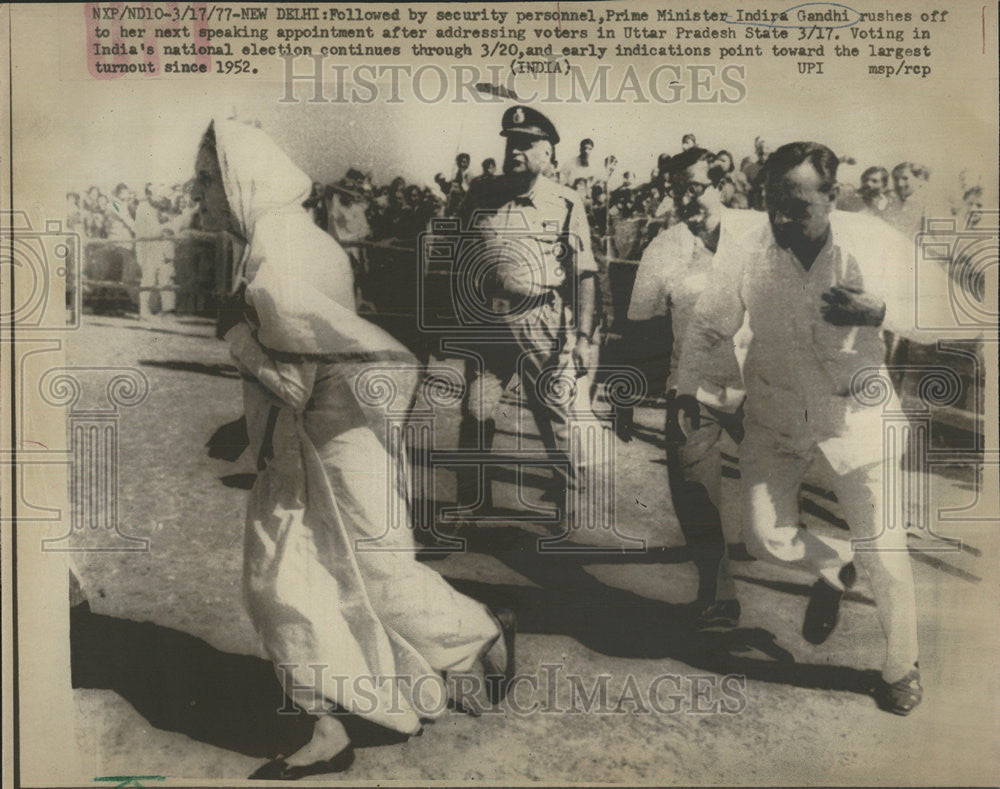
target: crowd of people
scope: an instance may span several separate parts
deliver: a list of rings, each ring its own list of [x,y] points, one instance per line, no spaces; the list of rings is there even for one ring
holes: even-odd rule
[[[137,236],[136,225],[141,213],[140,208],[145,203],[152,205],[161,224],[166,224],[186,213],[190,218],[189,226],[196,230],[198,221],[191,209],[190,193],[192,186],[190,182],[185,184],[175,184],[168,187],[146,183],[141,193],[124,183],[118,183],[111,191],[110,197],[94,184],[82,192],[73,191],[66,193],[66,226],[68,231],[80,234],[86,240],[133,240]]]
[[[670,175],[675,157],[700,146],[694,133],[683,134],[678,151],[661,153],[647,180],[641,180],[633,171],[621,169],[614,153],[599,159],[594,156],[595,144],[589,137],[580,141],[577,153],[561,164],[555,160],[545,168],[545,177],[577,192],[586,215],[592,249],[599,268],[600,322],[614,334],[622,332],[636,264],[651,241],[662,231],[677,223]],[[382,242],[403,250],[415,249],[419,235],[430,229],[433,218],[461,217],[472,193],[500,175],[496,160],[487,157],[474,175],[471,154],[460,151],[449,174],[438,172],[433,179],[437,188],[409,183],[399,176],[387,184],[375,185],[372,176],[352,167],[336,184],[315,183],[308,204],[318,225],[348,247],[358,285],[358,298],[366,311],[377,312],[380,299],[387,298],[383,283],[376,287],[378,258],[355,242]],[[902,161],[889,168],[879,165],[860,170],[852,156],[839,156],[842,178],[838,184],[837,209],[876,216],[910,238],[923,229],[925,218],[959,217],[973,222],[988,196],[981,180],[966,169],[956,183],[934,182],[929,167],[917,162]],[[764,211],[764,167],[774,148],[766,137],[758,136],[753,140],[753,153],[739,160],[727,149],[712,151],[708,176],[726,209]]]
[[[407,182],[402,176],[395,177],[389,184],[375,185],[371,174],[351,167],[339,181],[326,185],[314,181],[311,195],[304,205],[312,214],[316,224],[342,242],[365,241],[411,244],[427,227],[432,217],[445,216],[447,190],[443,194],[437,193],[430,187]]]
[[[188,300],[190,308],[211,303],[213,276],[209,270],[215,257],[202,241],[178,245],[173,237],[187,230],[200,230],[200,220],[190,196],[193,186],[191,182],[166,186],[146,182],[141,196],[124,182],[116,184],[109,196],[94,184],[83,193],[69,192],[66,196],[66,226],[68,231],[81,234],[83,241],[83,302],[91,308],[129,311],[137,307],[141,320],[176,311],[178,270],[183,270],[184,277],[196,283]],[[67,304],[74,302],[72,295],[67,293]]]
[[[343,242],[366,240],[411,243],[429,227],[430,219],[458,216],[474,183],[498,177],[496,159],[485,158],[477,175],[472,176],[470,154],[459,153],[450,176],[440,172],[433,177],[438,190],[397,177],[387,184],[375,185],[372,175],[352,166],[339,181],[326,185],[314,181],[312,193],[305,205],[312,213],[316,224]],[[565,167],[552,166],[547,176],[580,194],[599,251],[614,234],[614,227],[630,220],[643,223],[639,247],[625,245],[616,257],[635,258],[658,231],[673,223],[669,168],[673,155],[661,153],[648,181],[639,182],[633,171],[619,171],[617,156],[607,155],[600,166],[592,157],[594,142],[588,138],[581,141],[578,152]],[[892,167],[872,166],[863,171],[857,184],[840,182],[839,210],[863,212],[884,219],[903,233],[917,233],[930,210],[945,211],[945,216],[984,207],[984,185],[966,170],[952,190],[933,189],[929,167],[905,160]],[[116,185],[108,196],[97,186],[67,193],[67,229],[88,239],[134,240],[140,205],[153,204],[161,224],[166,225],[185,214],[189,217],[186,227],[198,229],[198,216],[190,212],[191,183],[162,186],[147,183],[141,193],[123,182]],[[772,146],[760,135],[754,141],[754,155],[745,157],[737,168],[733,155],[725,149],[714,152],[710,175],[727,208],[763,210],[762,173]],[[697,145],[695,134],[683,135],[680,152]],[[841,157],[842,164],[854,165],[852,158]]]
[[[420,234],[428,230],[432,219],[461,216],[471,190],[499,175],[496,159],[486,158],[473,176],[470,153],[459,152],[450,173],[437,172],[433,186],[407,182],[401,175],[384,184],[375,184],[372,174],[353,166],[334,184],[315,182],[305,205],[317,225],[349,248],[357,279],[364,280],[367,271],[366,252],[353,245],[359,242],[378,242],[404,249],[413,249]],[[577,153],[561,166],[556,160],[546,170],[545,176],[576,191],[586,212],[594,254],[603,269],[615,261],[638,261],[649,242],[677,221],[671,187],[671,162],[679,154],[699,145],[694,133],[683,134],[678,153],[661,153],[647,180],[640,180],[633,171],[622,170],[614,153],[596,160],[593,139],[581,139]],[[837,209],[877,216],[908,236],[920,231],[925,218],[952,216],[982,208],[985,199],[983,182],[965,171],[953,188],[933,183],[928,166],[905,160],[890,168],[878,165],[863,170],[857,183],[840,182]],[[199,217],[191,211],[191,182],[166,186],[147,183],[141,192],[119,182],[107,195],[97,186],[67,194],[67,229],[89,240],[132,242],[142,235],[163,236],[185,229],[199,230]],[[738,166],[730,150],[713,151],[709,176],[725,208],[764,210],[763,172],[773,146],[760,135],[753,142],[753,154],[743,158]],[[606,320],[614,317],[614,302],[619,302],[605,276],[602,285]],[[174,277],[160,261],[156,275],[144,274],[146,288],[158,280],[171,285]],[[108,266],[97,265],[92,279],[115,279],[121,266],[112,264],[110,272],[96,272]],[[841,169],[850,169],[856,164],[852,157],[840,156]],[[359,298],[376,304],[377,298],[362,296],[365,282],[359,282]],[[95,255],[98,262],[117,257],[116,253]]]
[[[473,176],[470,153],[459,153],[449,176],[440,171],[433,179],[439,189],[408,183],[400,176],[381,186],[374,185],[372,176],[352,167],[339,182],[325,186],[316,182],[308,207],[314,208],[315,222],[342,241],[371,240],[410,243],[429,226],[431,218],[460,216],[466,198],[477,182],[498,177],[497,162],[491,157],[482,161],[479,173]],[[564,166],[554,163],[545,175],[577,192],[585,208],[596,248],[620,259],[637,259],[645,245],[674,221],[670,179],[671,161],[677,154],[699,145],[694,134],[683,135],[678,153],[661,153],[647,181],[641,181],[632,170],[620,170],[618,158],[612,153],[599,162],[593,156],[595,142],[587,137],[579,142],[579,151]],[[951,216],[967,210],[981,209],[985,199],[983,181],[965,171],[953,186],[932,183],[930,168],[918,162],[903,161],[890,168],[876,164],[865,169],[856,183],[840,181],[837,209],[875,215],[907,235],[919,232],[926,216]],[[743,158],[737,167],[735,156],[726,149],[714,151],[709,174],[726,208],[764,210],[763,187],[764,166],[773,149],[769,141],[760,135],[753,142],[753,154]],[[364,221],[345,222],[343,218],[357,202],[361,204]],[[844,169],[852,169],[856,163],[851,156],[840,156],[839,160]],[[345,238],[343,228],[352,230]]]

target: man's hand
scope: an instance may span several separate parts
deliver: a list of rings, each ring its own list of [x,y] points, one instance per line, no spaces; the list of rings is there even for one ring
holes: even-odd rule
[[[672,401],[672,418],[686,438],[700,428],[700,405],[694,396],[687,394],[683,394],[675,397]]]
[[[877,327],[882,325],[885,315],[886,307],[884,302],[862,290],[843,286],[834,286],[820,296],[825,301],[820,310],[825,321],[836,326],[866,326]]]

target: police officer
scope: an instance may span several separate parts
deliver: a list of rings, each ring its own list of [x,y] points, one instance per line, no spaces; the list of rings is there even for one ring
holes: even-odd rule
[[[549,452],[569,453],[570,423],[578,409],[590,409],[585,385],[576,382],[592,364],[596,265],[590,247],[590,233],[583,205],[576,193],[545,176],[552,168],[559,136],[552,122],[539,111],[526,106],[514,106],[503,114],[501,135],[507,139],[502,176],[485,182],[469,196],[465,225],[480,251],[483,293],[491,300],[500,342],[481,343],[468,365],[466,397],[459,440],[461,448],[490,450],[495,430],[495,412],[508,383],[518,372],[526,404],[533,414],[543,441]],[[478,470],[466,469],[459,473],[458,503],[468,506],[477,504]],[[579,468],[557,465],[555,499],[565,507],[566,486],[579,477]],[[480,502],[486,510],[493,508],[488,473]]]

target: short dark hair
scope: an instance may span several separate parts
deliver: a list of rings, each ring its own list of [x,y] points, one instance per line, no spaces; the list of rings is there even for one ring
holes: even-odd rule
[[[807,161],[811,164],[822,179],[820,191],[827,194],[836,187],[839,161],[837,155],[828,147],[820,143],[799,141],[786,144],[780,147],[770,155],[764,166],[765,183],[774,183],[794,168]]]
[[[888,184],[889,174],[888,170],[886,168],[879,166],[873,166],[866,169],[862,174],[860,179],[862,183],[872,175],[876,174],[880,176],[885,184]]]
[[[692,133],[685,133],[682,138],[682,143],[691,140],[692,142],[696,142],[696,136]]]
[[[710,162],[714,157],[712,153],[706,149],[698,147],[692,147],[672,157],[669,164],[669,173],[672,179],[679,175],[683,175],[684,171],[695,164],[700,161]]]
[[[580,143],[580,147],[582,148],[584,146],[589,144],[592,148],[594,147],[594,143],[592,139],[588,138],[584,138]]]
[[[718,160],[723,155],[727,156],[730,162],[730,169],[726,172],[732,172],[735,168],[735,161],[733,155],[727,149],[721,149],[715,153],[715,159]]]
[[[484,171],[488,169],[491,166],[496,168],[496,163],[495,159],[491,157],[491,158],[484,159],[481,166]]]
[[[929,180],[930,173],[929,168],[923,165],[908,161],[905,161],[898,164],[893,168],[892,173],[893,177],[904,171],[909,171],[916,177],[923,180]]]

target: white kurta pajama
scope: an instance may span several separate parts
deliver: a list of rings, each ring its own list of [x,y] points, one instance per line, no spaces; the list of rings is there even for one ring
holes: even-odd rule
[[[248,282],[247,299],[259,315],[259,331],[242,322],[225,335],[241,374],[251,447],[259,460],[259,473],[248,504],[245,538],[244,590],[248,610],[289,698],[316,716],[339,707],[406,734],[418,732],[421,718],[432,718],[445,710],[446,691],[441,671],[468,671],[500,631],[484,605],[457,593],[440,575],[416,560],[405,498],[405,469],[401,448],[389,443],[386,410],[372,406],[359,377],[375,368],[395,390],[392,406],[406,409],[418,380],[419,364],[398,342],[354,313],[352,276],[346,253],[300,209],[312,184],[262,132],[233,122],[215,123],[217,147],[230,206],[249,243],[240,265]],[[391,522],[389,512],[402,513],[402,522]]]
[[[883,473],[898,469],[899,462],[883,439],[883,412],[901,409],[893,392],[885,404],[871,405],[850,388],[866,368],[881,372],[887,382],[881,328],[835,326],[823,320],[821,295],[835,285],[859,288],[886,302],[885,328],[904,336],[917,337],[915,295],[922,311],[938,327],[953,321],[947,308],[948,281],[944,269],[924,265],[916,278],[913,245],[882,222],[862,215],[833,212],[829,239],[807,272],[792,252],[778,247],[765,214],[759,216],[759,225],[716,256],[713,282],[699,300],[684,343],[678,392],[694,394],[718,343],[731,341],[747,315],[752,336],[744,366],[746,435],[741,447],[744,519],[748,547],[762,557],[793,563],[822,575],[838,587],[837,571],[852,555],[850,542],[807,531],[798,525],[798,486],[814,460],[825,466],[854,538],[863,539],[854,558],[867,571],[888,645],[884,677],[893,682],[909,670],[918,656],[913,584],[904,528],[904,503],[900,495],[884,496]]]
[[[170,240],[153,240],[163,235],[165,228],[159,220],[159,212],[147,199],[139,204],[136,211],[135,228],[135,252],[138,264],[141,270],[140,315],[147,318],[151,313],[150,303],[153,291],[160,287],[168,289],[159,291],[161,313],[174,310],[176,305],[176,293],[172,289],[175,283],[174,246]]]

